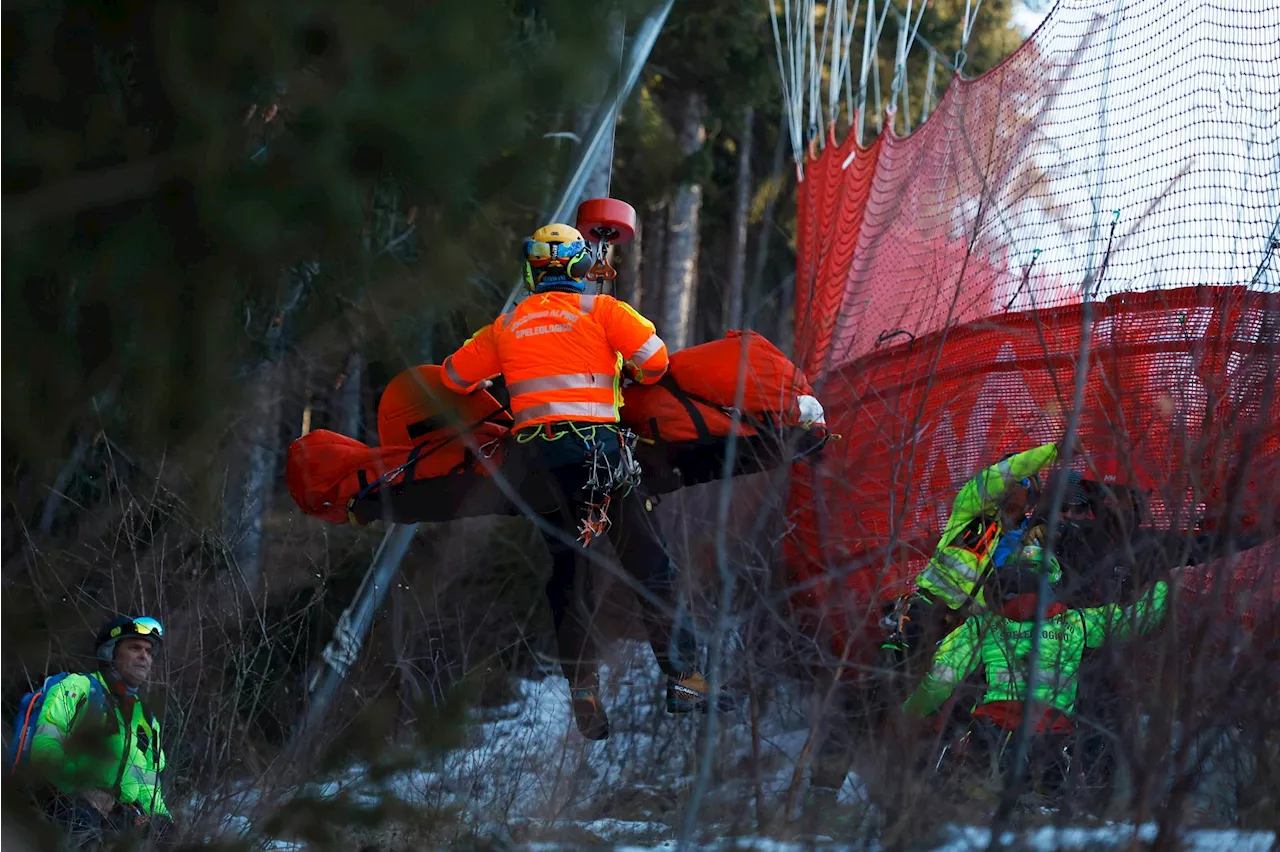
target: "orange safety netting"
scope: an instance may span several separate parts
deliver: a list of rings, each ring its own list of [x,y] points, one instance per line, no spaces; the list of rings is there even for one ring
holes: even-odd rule
[[[797,466],[791,495],[788,563],[798,602],[839,620],[874,604],[879,592],[924,565],[960,484],[1004,453],[1060,438],[1071,406],[1086,298],[1093,316],[1081,428],[1087,449],[1122,480],[1149,490],[1156,521],[1167,527],[1212,526],[1230,509],[1235,523],[1275,532],[1280,525],[1280,403],[1274,388],[1280,344],[1280,277],[1276,272],[1280,223],[1280,49],[1274,36],[1280,12],[1229,10],[1208,2],[1145,0],[1124,4],[1063,0],[1032,38],[997,68],[977,80],[954,79],[933,116],[906,139],[886,132],[867,148],[829,136],[825,150],[805,161],[798,196],[795,362],[813,379],[832,430],[845,436],[816,468]]]

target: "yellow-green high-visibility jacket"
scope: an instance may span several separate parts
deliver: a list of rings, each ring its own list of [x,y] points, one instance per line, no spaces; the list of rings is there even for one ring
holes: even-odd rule
[[[140,699],[120,695],[100,673],[70,674],[50,689],[44,700],[31,744],[31,762],[44,778],[64,793],[72,795],[94,788],[110,792],[123,804],[136,806],[145,814],[169,815],[161,791],[160,776],[165,766],[159,721],[144,710]],[[104,695],[96,701],[89,701],[90,678],[95,678]],[[96,702],[108,708],[105,719]],[[127,725],[122,710],[129,706]]]
[[[978,708],[1002,702],[1024,702],[1027,697],[1034,619],[1022,620],[987,612],[972,615],[940,643],[931,670],[903,706],[904,712],[913,717],[926,717],[943,705],[959,684],[981,665],[987,686]],[[1109,639],[1124,639],[1150,630],[1162,621],[1168,606],[1169,585],[1160,580],[1137,602],[1127,607],[1115,604],[1083,609],[1069,609],[1054,603],[1042,623],[1038,649],[1039,669],[1034,698],[1037,705],[1056,709],[1070,719],[1074,714],[1079,670],[1085,649],[1101,647]]]
[[[990,565],[993,552],[1003,532],[999,509],[1000,501],[1013,484],[1036,473],[1057,459],[1057,444],[1048,443],[1011,456],[980,472],[960,489],[932,559],[917,579],[917,585],[945,603],[950,609],[958,609],[971,598],[982,604],[981,590],[974,591]]]

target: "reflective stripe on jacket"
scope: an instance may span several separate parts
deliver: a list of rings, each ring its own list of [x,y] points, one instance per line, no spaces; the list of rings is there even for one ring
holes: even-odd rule
[[[1009,457],[982,471],[963,486],[958,494],[934,555],[916,582],[953,610],[963,606],[971,597],[982,604],[981,589],[975,589],[991,562],[992,554],[1001,534],[999,506],[1001,500],[1013,484],[1038,472],[1058,458],[1056,444],[1048,443]],[[977,543],[966,546],[962,538],[965,532],[977,528]]]
[[[1026,701],[1034,621],[1016,620],[985,611],[970,617],[940,643],[930,671],[904,705],[904,711],[915,717],[927,716],[943,705],[959,683],[981,665],[987,686],[979,705],[1005,701],[1020,702]],[[1078,672],[1085,648],[1099,648],[1110,638],[1123,638],[1150,630],[1163,619],[1168,600],[1168,583],[1157,582],[1139,601],[1127,608],[1116,604],[1092,608],[1071,610],[1060,607],[1042,622],[1039,649],[1039,669],[1034,698],[1039,705],[1057,709],[1070,718],[1075,710]]]
[[[468,392],[485,379],[502,373],[507,383],[516,428],[561,421],[617,422],[622,399],[619,381],[623,362],[632,363],[638,382],[655,383],[667,370],[667,351],[653,324],[625,303],[610,296],[552,291],[531,295],[516,308],[480,330],[443,362],[444,383],[459,392]]]
[[[136,805],[143,813],[169,815],[163,799],[160,778],[165,766],[159,722],[145,712],[140,699],[124,697],[99,673],[69,675],[51,689],[44,699],[31,744],[31,762],[49,783],[71,796],[88,789],[99,789],[111,792],[121,803]],[[103,719],[87,704],[90,677],[99,680],[110,715]],[[129,723],[125,724],[121,706],[129,706]]]

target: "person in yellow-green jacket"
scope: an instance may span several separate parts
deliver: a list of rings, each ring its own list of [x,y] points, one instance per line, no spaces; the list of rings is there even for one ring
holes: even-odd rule
[[[1059,458],[1059,444],[1048,443],[1006,456],[965,483],[958,492],[932,558],[916,580],[916,591],[900,604],[889,620],[890,635],[882,647],[900,656],[931,648],[959,623],[963,609],[970,604],[983,606],[981,585],[992,564],[992,557],[1004,533],[1017,528],[1040,497],[1039,473]]]
[[[991,575],[984,585],[987,608],[971,616],[940,642],[930,669],[902,707],[908,718],[923,719],[943,707],[961,682],[980,667],[987,686],[972,713],[974,721],[963,741],[970,757],[989,758],[1003,765],[1010,755],[1007,746],[1028,708],[1030,665],[1042,572],[1049,594],[1039,632],[1038,663],[1030,709],[1035,734],[1029,751],[1041,774],[1058,784],[1066,780],[1067,742],[1073,732],[1079,672],[1086,649],[1096,649],[1112,639],[1124,639],[1150,630],[1162,621],[1168,605],[1169,584],[1159,580],[1129,607],[1116,604],[1071,610],[1051,598],[1062,573],[1058,561],[1036,545],[1028,545]]]
[[[97,637],[98,672],[56,675],[46,680],[44,688],[23,699],[17,722],[10,771],[24,765],[29,776],[54,793],[46,803],[51,815],[76,835],[98,834],[105,830],[133,827],[162,828],[171,820],[160,783],[165,766],[161,725],[144,703],[139,691],[149,680],[155,655],[163,638],[163,626],[150,617],[122,617],[109,622]]]

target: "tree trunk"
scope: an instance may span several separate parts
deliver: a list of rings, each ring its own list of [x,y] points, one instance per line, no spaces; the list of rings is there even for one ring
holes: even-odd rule
[[[420,635],[415,631],[409,610],[404,601],[409,591],[398,583],[390,592],[390,625],[395,668],[397,675],[396,691],[400,700],[397,715],[399,733],[410,730],[416,713],[422,704],[422,690],[410,654],[413,636]]]
[[[793,357],[793,352],[795,324],[794,309],[795,273],[793,272],[785,276],[779,287],[778,293],[777,328],[775,335],[775,341],[778,348],[789,357]]]
[[[699,219],[703,192],[700,184],[689,180],[677,187],[672,201],[668,224],[666,271],[664,278],[663,337],[670,351],[677,351],[692,344],[699,246]],[[705,141],[705,101],[701,93],[695,91],[685,95],[681,108],[678,135],[681,152],[690,159],[700,151]]]
[[[774,213],[777,199],[781,192],[782,179],[787,143],[786,133],[780,127],[771,167],[769,189],[756,242],[756,253],[752,275],[751,294],[752,304],[750,316],[754,318],[748,325],[755,327],[758,322],[753,316],[772,300],[764,297],[763,279],[769,255],[769,248],[774,239]],[[774,316],[780,316],[783,306],[780,301]]]
[[[365,364],[362,352],[357,347],[348,354],[343,374],[336,390],[335,399],[336,416],[335,421],[338,432],[364,442],[363,434],[364,430],[363,379]]]
[[[726,330],[741,328],[744,316],[744,300],[746,269],[747,236],[751,201],[751,178],[754,108],[747,105],[742,114],[743,127],[738,146],[738,169],[730,236],[725,325]]]
[[[247,427],[243,436],[247,455],[238,501],[238,517],[234,526],[232,554],[250,596],[256,600],[262,592],[262,562],[265,520],[273,502],[280,421],[280,399],[283,389],[283,365],[277,361],[262,364],[252,392],[252,401],[245,423]]]
[[[662,324],[666,256],[667,216],[667,202],[662,202],[647,209],[643,214],[644,224],[642,228],[645,235],[641,258],[640,278],[643,285],[637,295],[638,303],[632,303],[643,314]],[[665,335],[666,329],[659,327],[658,334]]]
[[[638,216],[633,240],[622,249],[624,257],[616,284],[615,295],[638,309],[643,301],[643,282],[641,274],[643,243],[643,217]]]
[[[256,371],[243,433],[236,436],[245,450],[236,493],[228,496],[223,524],[233,560],[252,599],[259,600],[263,592],[262,573],[265,521],[272,504],[280,445],[281,399],[285,386],[285,366],[282,359],[286,350],[286,329],[316,268],[312,263],[289,270],[285,297],[272,318],[265,336],[265,356]]]

